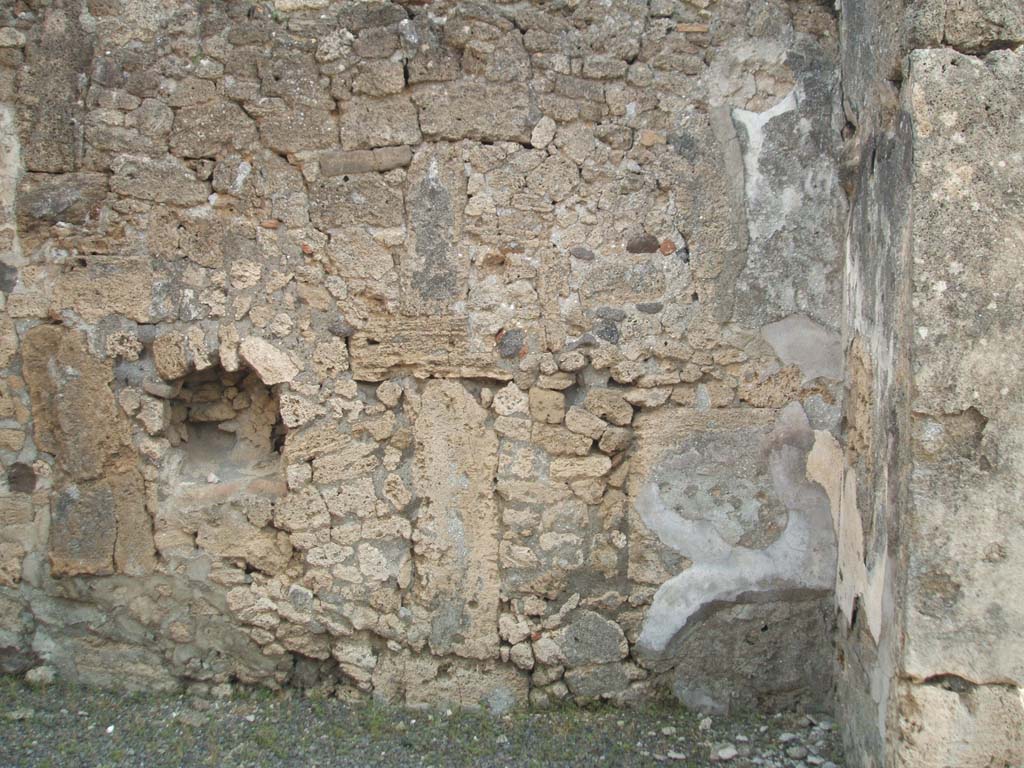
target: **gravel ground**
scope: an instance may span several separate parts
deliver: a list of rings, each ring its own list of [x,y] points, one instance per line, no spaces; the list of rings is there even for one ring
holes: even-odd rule
[[[501,717],[472,711],[411,711],[377,705],[355,705],[313,695],[243,692],[223,700],[170,695],[130,696],[56,685],[43,689],[29,687],[18,678],[0,678],[0,766],[108,767],[299,766],[306,768],[333,766],[471,766],[475,768],[534,766],[744,766],[791,767],[843,765],[836,731],[828,718],[802,714],[744,715],[727,718],[703,718],[676,707],[661,704],[629,709],[571,707],[547,712],[515,712]]]

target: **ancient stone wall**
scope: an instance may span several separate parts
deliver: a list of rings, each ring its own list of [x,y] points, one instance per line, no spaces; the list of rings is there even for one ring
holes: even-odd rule
[[[140,0],[13,1],[0,8],[0,244],[2,248],[0,662],[6,671],[47,663],[68,680],[150,689],[227,684],[316,685],[408,704],[634,700],[665,688],[696,707],[823,705],[830,701],[835,534],[825,489],[807,463],[837,444],[840,412],[842,241],[847,202],[838,178],[842,121],[835,10],[808,0],[572,0],[545,2],[144,2]]]
[[[632,701],[665,690],[698,709],[829,704],[833,690],[851,758],[863,766],[1021,763],[1024,616],[1012,596],[1021,581],[1021,298],[1024,6],[1014,0],[846,0],[838,9],[811,0],[411,3],[294,0],[184,3],[135,0],[13,1],[0,8],[0,669],[19,672],[44,663],[68,680],[150,690],[239,684],[313,686],[405,704],[542,705],[559,699]]]

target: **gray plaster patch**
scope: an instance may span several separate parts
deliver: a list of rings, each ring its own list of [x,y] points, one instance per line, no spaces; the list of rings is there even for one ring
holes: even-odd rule
[[[841,248],[846,202],[838,181],[833,158],[838,149],[838,132],[833,125],[839,83],[833,74],[816,66],[822,54],[799,42],[784,57],[796,78],[794,88],[767,110],[757,112],[744,109],[730,111],[743,159],[746,220],[749,235],[744,266],[737,277],[734,320],[756,328],[799,311],[826,325],[837,326],[839,318],[842,259]]]
[[[410,204],[412,225],[417,234],[416,252],[423,266],[413,273],[413,284],[425,300],[445,300],[453,297],[456,292],[456,275],[448,266],[448,255],[452,245],[452,197],[437,176],[436,167],[432,166],[431,171],[410,195]]]
[[[835,558],[835,538],[828,500],[823,490],[806,479],[806,456],[813,443],[813,433],[802,407],[794,402],[781,411],[768,441],[767,460],[770,488],[764,489],[774,494],[789,512],[785,529],[776,540],[761,550],[737,544],[734,531],[727,525],[730,515],[713,505],[706,507],[708,516],[685,516],[672,509],[672,497],[654,478],[644,485],[635,503],[645,525],[666,545],[693,562],[690,567],[668,580],[658,590],[643,623],[638,645],[640,652],[655,655],[665,650],[673,638],[704,608],[713,603],[746,602],[760,596],[831,590],[834,582]],[[701,465],[694,465],[693,476],[700,476]],[[691,479],[685,476],[677,482],[684,485]]]
[[[764,327],[761,334],[784,363],[797,365],[804,374],[805,381],[821,377],[836,380],[842,379],[843,356],[841,339],[838,333],[830,330],[801,314],[796,314]]]

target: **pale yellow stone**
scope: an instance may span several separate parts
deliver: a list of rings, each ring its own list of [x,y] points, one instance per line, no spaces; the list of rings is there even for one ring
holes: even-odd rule
[[[599,439],[608,426],[603,420],[584,409],[573,405],[568,411],[565,418],[565,425],[570,430],[594,439]]]
[[[565,414],[565,396],[560,392],[542,389],[535,387],[530,389],[529,396],[530,415],[536,420],[552,424],[557,424],[561,423]]]
[[[240,357],[256,371],[263,383],[269,386],[291,381],[299,373],[299,369],[287,354],[259,337],[250,336],[242,341],[239,348]]]
[[[552,461],[550,467],[550,474],[552,479],[567,480],[574,480],[604,476],[611,468],[611,461],[607,456],[597,455],[578,458],[559,458]]]

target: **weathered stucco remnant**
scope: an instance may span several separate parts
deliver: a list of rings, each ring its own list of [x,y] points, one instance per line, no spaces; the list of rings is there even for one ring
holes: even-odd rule
[[[761,0],[398,3],[343,0],[160,4],[64,0],[0,6],[0,669],[16,671],[47,664],[68,680],[146,690],[245,685],[321,687],[337,695],[415,705],[546,706],[562,700],[632,702],[665,690],[697,709],[832,705],[835,693],[852,753],[866,765],[924,765],[954,743],[964,765],[1017,757],[1011,736],[977,747],[967,731],[1009,734],[1022,673],[1019,608],[1003,596],[1020,580],[1020,354],[1019,328],[1021,19],[1014,3]]]
[[[666,545],[694,564],[659,587],[643,625],[638,644],[642,650],[659,651],[704,607],[715,602],[737,602],[745,596],[806,591],[830,592],[833,582],[835,540],[826,499],[821,489],[810,484],[806,476],[806,453],[813,443],[813,433],[799,404],[793,404],[780,412],[773,429],[765,434],[741,428],[735,437],[723,432],[713,433],[711,439],[689,448],[688,455],[662,465],[636,495],[636,508],[643,523]],[[771,520],[780,531],[763,549],[743,545],[753,526]],[[709,464],[717,459],[723,464],[739,460],[747,466],[735,469],[730,483],[725,484]],[[768,454],[763,467],[758,467],[758,453]],[[762,477],[743,477],[750,468]],[[735,452],[727,457],[714,454],[731,449]],[[668,484],[680,484],[678,491]]]

